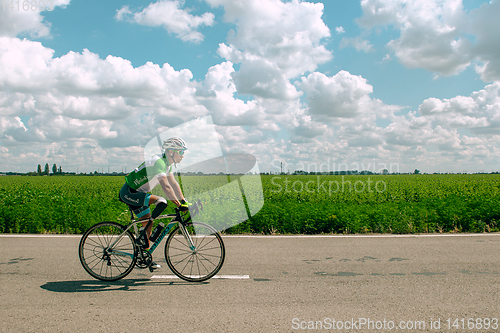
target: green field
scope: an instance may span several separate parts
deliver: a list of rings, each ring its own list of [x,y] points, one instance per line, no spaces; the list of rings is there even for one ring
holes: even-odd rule
[[[264,205],[260,212],[245,222],[226,230],[227,233],[291,234],[346,233],[422,233],[445,232],[500,232],[500,174],[476,174],[472,175],[417,175],[301,176],[297,175],[261,176],[264,193]],[[118,192],[124,181],[123,177],[103,176],[1,176],[0,181],[0,233],[82,233],[94,223],[105,220],[116,220],[126,224],[129,218],[126,205],[118,201]],[[200,188],[214,187],[227,176],[193,176]]]

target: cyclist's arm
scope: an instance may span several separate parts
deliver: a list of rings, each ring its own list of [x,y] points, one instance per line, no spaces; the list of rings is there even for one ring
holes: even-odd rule
[[[167,176],[168,181],[174,191],[176,198],[180,201],[185,200],[181,189],[178,183],[175,178],[173,173],[168,173]]]
[[[170,183],[168,179],[168,175],[167,177],[162,177],[158,179],[159,182],[167,198],[168,199],[173,202],[176,206],[180,206],[181,204],[177,198],[176,195],[174,188]]]

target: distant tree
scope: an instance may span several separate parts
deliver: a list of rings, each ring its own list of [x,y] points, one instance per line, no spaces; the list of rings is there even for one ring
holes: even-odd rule
[[[47,175],[49,174],[49,165],[47,162],[44,169],[44,174]]]
[[[415,168],[414,174],[420,174],[420,170],[416,169]]]
[[[59,172],[58,170],[59,174],[62,174],[62,168],[63,167],[59,166]]]
[[[52,167],[52,173],[55,174],[57,173],[57,167],[55,163],[54,163]]]
[[[42,173],[42,168],[40,164],[38,164],[37,173],[39,175],[43,174]]]

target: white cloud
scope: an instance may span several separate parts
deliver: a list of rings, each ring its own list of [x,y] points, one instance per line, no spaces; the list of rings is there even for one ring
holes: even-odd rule
[[[321,136],[326,132],[328,127],[326,124],[314,121],[313,121],[311,116],[303,116],[296,121],[296,127],[293,128],[292,133],[293,135],[298,137],[311,139],[316,137]],[[295,142],[297,139],[295,137]]]
[[[266,137],[263,132],[259,130],[254,128],[247,130],[240,126],[216,126],[217,132],[221,134],[220,138],[221,144],[225,146],[225,149],[231,149],[233,152],[239,149],[235,149],[235,145],[243,151],[245,146],[251,144],[258,144],[265,141]]]
[[[51,59],[54,52],[53,50],[43,47],[41,43],[29,41],[25,39],[21,40],[16,38],[0,37],[0,63],[2,66],[0,73],[0,87],[3,90],[8,87],[14,89],[30,89],[43,87],[46,78],[43,73]]]
[[[184,5],[184,1],[178,0],[162,0],[151,4],[143,10],[134,12],[130,10],[129,6],[124,6],[118,10],[115,16],[116,20],[120,21],[124,20],[147,26],[161,26],[169,32],[174,34],[183,40],[198,43],[204,40],[204,36],[197,29],[203,26],[212,26],[214,23],[214,13],[205,13],[200,16],[191,15],[188,9],[181,9]]]
[[[315,140],[335,142],[335,152],[341,147],[354,147],[365,150],[357,152],[362,155],[384,156],[389,154],[383,147],[387,144],[383,129],[377,125],[377,120],[382,119],[394,120],[396,118],[394,114],[402,109],[400,106],[384,104],[381,100],[370,98],[373,88],[364,77],[353,75],[345,71],[341,71],[330,77],[318,72],[311,73],[306,77],[302,77],[301,81],[295,85],[305,92],[307,100],[306,114],[297,113],[294,127],[290,130],[292,134],[291,141],[305,143]],[[347,153],[343,149],[341,153]]]
[[[348,38],[344,37],[341,41],[339,46],[341,47],[339,48],[344,48],[350,46],[354,47],[357,51],[363,51],[367,53],[370,52],[374,51],[373,47],[368,40],[361,38],[363,37],[357,36],[359,37],[352,38]]]
[[[59,115],[47,115],[43,117],[37,117],[32,121],[31,125],[41,130],[44,135],[49,142],[55,142],[75,138],[91,138],[97,140],[116,137],[117,133],[111,129],[113,122],[106,120],[85,120],[75,119]]]
[[[228,125],[232,126],[241,125],[247,125],[256,126],[259,122],[259,117],[257,113],[253,112],[255,107],[255,102],[251,101],[246,103],[243,101],[234,97],[236,90],[232,77],[234,70],[233,66],[231,62],[225,62],[221,64],[213,66],[207,71],[203,85],[197,92],[198,99],[209,111],[212,114],[214,123],[218,125]]]
[[[401,151],[401,160],[412,161],[434,171],[449,171],[460,172],[469,170],[478,171],[478,168],[495,168],[498,163],[500,152],[497,147],[500,141],[500,83],[496,82],[480,90],[473,93],[469,96],[459,96],[449,99],[428,98],[419,107],[419,117],[414,110],[405,116],[394,117],[392,122],[383,130],[387,145],[393,155]]]
[[[187,120],[193,117],[207,114],[207,109],[197,101],[195,94],[199,84],[193,81],[191,72],[187,70],[176,71],[168,64],[161,66],[150,63],[134,68],[129,61],[118,57],[109,56],[105,59],[101,59],[95,54],[87,50],[80,53],[71,52],[58,58],[53,58],[53,50],[43,47],[40,43],[14,38],[0,37],[0,65],[5,71],[0,72],[0,103],[1,119],[0,136],[3,146],[18,146],[18,142],[36,142],[39,147],[74,139],[87,140],[97,146],[137,146],[150,140],[152,128],[158,129],[163,125],[171,126]],[[25,125],[17,116],[22,116],[29,119]],[[134,128],[134,133],[130,133],[130,128]]]
[[[357,116],[364,110],[366,105],[370,104],[371,100],[369,96],[373,91],[373,87],[367,83],[366,79],[360,76],[352,75],[345,71],[340,71],[335,76],[330,77],[318,72],[311,73],[306,77],[302,77],[302,81],[296,84],[306,93],[309,104],[309,112],[314,115],[319,115],[329,117],[352,118]]]
[[[425,117],[429,118],[436,123],[448,128],[468,128],[477,134],[500,134],[500,82],[495,82],[492,84],[488,85],[482,90],[473,93],[469,96],[457,96],[453,98],[440,100],[435,98],[429,98],[422,103],[419,108],[419,113]]]
[[[452,152],[456,150],[463,150],[464,148],[461,141],[457,130],[451,129],[446,129],[438,125],[433,131],[433,135],[434,137],[429,140],[428,144],[436,146],[439,149],[448,153]]]
[[[228,37],[227,44],[221,44],[218,51],[219,55],[234,63],[241,63],[242,70],[236,74],[238,91],[242,88],[249,93],[268,98],[286,99],[295,98],[297,94],[287,80],[315,70],[319,64],[332,60],[332,55],[320,41],[330,36],[330,31],[321,18],[323,10],[323,4],[294,1],[284,2],[276,0],[243,1],[221,0],[205,0],[213,6],[223,6],[225,11],[225,20],[236,24],[236,31]]]
[[[345,33],[345,31],[343,27],[341,26],[336,27],[335,29],[337,33],[337,34],[341,34]]]
[[[239,71],[234,73],[233,76],[235,83],[238,88],[238,93],[243,95],[248,94],[259,96],[265,98],[274,98],[282,100],[286,100],[295,99],[301,95],[289,81],[281,70],[277,66],[277,65],[264,58],[258,58],[254,60],[247,60],[242,63]]]
[[[400,31],[400,37],[391,41],[387,44],[394,52],[399,61],[408,68],[423,68],[444,75],[456,74],[468,67],[473,58],[471,50],[472,45],[470,40],[464,34],[466,14],[463,8],[461,0],[423,0],[419,1],[401,0],[364,0],[360,3],[363,10],[363,16],[356,21],[362,26],[369,29],[381,26],[391,26]]]
[[[127,105],[126,99],[123,97],[83,96],[65,95],[64,94],[48,92],[47,94],[39,95],[36,101],[37,109],[49,111],[53,114],[63,114],[71,118],[85,120],[95,120],[99,119],[118,120],[126,118],[134,113],[134,109],[131,105]]]
[[[359,25],[369,30],[380,27],[392,27],[400,32],[400,37],[392,40],[386,45],[392,50],[399,61],[408,68],[422,68],[443,75],[451,75],[458,74],[476,61],[480,62],[474,67],[485,83],[500,79],[500,25],[498,18],[500,14],[500,2],[496,1],[485,2],[478,8],[467,12],[464,8],[461,0],[422,0],[418,1],[402,0],[361,0],[363,14],[357,21]]]
[[[47,37],[50,33],[50,23],[44,21],[43,11],[35,10],[31,10],[31,1],[30,4],[30,10],[23,10],[24,1],[13,2],[5,1],[0,9],[0,37],[15,37],[21,34],[26,34],[32,37]],[[48,2],[45,10],[51,9],[53,10],[56,6],[63,7],[69,4],[71,0],[53,0],[50,8]],[[37,2],[37,9],[41,7],[41,2]],[[6,10],[4,10],[4,4]]]
[[[392,59],[390,55],[388,54],[386,54],[382,59],[381,63],[382,61],[382,63],[390,61]]]
[[[375,127],[371,127],[373,128],[368,128],[362,131],[358,129],[352,128],[348,131],[344,131],[341,136],[344,139],[348,142],[348,147],[355,147],[362,148],[377,147],[375,148],[382,147],[385,143],[385,139],[382,134],[380,130]]]
[[[475,37],[477,42],[473,49],[474,54],[483,65],[477,67],[477,71],[485,82],[490,82],[494,80],[500,80],[500,42],[500,23],[498,19],[500,16],[500,1],[492,1],[488,3],[485,3],[478,9],[471,11],[468,23],[468,29]]]
[[[115,16],[116,21],[132,20],[131,15],[132,17],[133,12],[130,9],[128,5],[124,5],[123,7],[118,10]]]
[[[430,122],[421,123],[419,118],[416,118],[414,113],[410,112],[406,117],[404,116],[398,117],[388,126],[384,130],[386,141],[389,145],[413,147],[414,146],[425,146],[432,136],[433,130]]]
[[[5,90],[12,91],[29,89],[34,93],[48,93],[54,91],[66,95],[85,96],[102,96],[116,98],[134,98],[134,105],[147,107],[152,105],[152,101],[157,105],[174,109],[196,103],[194,96],[197,84],[192,81],[192,73],[185,69],[176,72],[168,63],[161,66],[149,62],[142,66],[134,68],[129,61],[119,57],[109,56],[101,60],[98,55],[87,50],[80,53],[72,52],[57,58],[52,58],[53,50],[43,47],[39,42],[2,37],[0,41],[0,64],[6,69],[0,73],[0,86]],[[116,104],[116,100],[109,105]]]
[[[236,97],[236,93],[242,93],[237,91],[234,79],[235,72],[232,63],[228,61],[221,64],[213,66],[209,69],[206,75],[201,88],[198,89],[196,93],[199,103],[203,105],[209,111],[213,118],[214,124],[225,126],[252,126],[258,130],[274,132],[281,130],[277,123],[280,117],[287,112],[281,101],[275,101],[259,98],[252,100],[244,101]],[[273,103],[279,104],[279,106],[273,105]]]
[[[17,116],[21,111],[23,115],[30,115],[34,114],[35,106],[35,100],[33,95],[27,93],[11,92],[4,92],[0,91],[0,115],[7,116]]]

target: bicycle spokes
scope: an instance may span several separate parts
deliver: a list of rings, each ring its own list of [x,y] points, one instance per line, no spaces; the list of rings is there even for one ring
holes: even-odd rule
[[[112,281],[120,279],[127,275],[133,268],[137,259],[137,249],[132,234],[121,225],[114,222],[103,222],[95,225],[88,230],[82,237],[79,248],[80,261],[87,272],[95,278],[106,281]]]
[[[172,271],[181,278],[185,280],[194,282],[203,281],[215,275],[220,269],[223,263],[225,255],[225,250],[222,240],[217,232],[207,225],[200,223],[194,222],[190,225],[195,225],[197,228],[189,227],[185,229],[189,235],[189,238],[185,237],[181,227],[176,228],[171,234],[167,240],[165,251],[165,255],[167,263]],[[199,230],[201,234],[196,234],[193,230]]]

